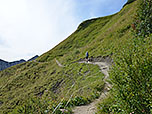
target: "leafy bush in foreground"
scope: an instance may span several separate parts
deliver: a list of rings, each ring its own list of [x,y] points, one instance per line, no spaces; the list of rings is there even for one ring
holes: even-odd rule
[[[119,50],[120,51],[116,53],[115,58],[115,64],[113,67],[111,74],[112,80],[114,85],[114,89],[116,93],[116,98],[119,102],[122,107],[121,107],[125,113],[130,113],[132,112],[140,114],[144,113],[148,114],[152,113],[152,95],[151,97],[152,89],[151,91],[152,85],[152,55],[151,51],[152,47],[151,48],[152,40],[152,35],[150,35],[152,32],[152,24],[151,26],[152,18],[152,1],[148,0],[144,0],[146,1],[141,1],[141,3],[139,9],[137,13],[136,28],[135,27],[136,33],[134,39],[131,40],[124,48]]]
[[[152,83],[152,59],[152,55],[150,52],[150,48],[151,46],[147,44],[152,44],[152,37],[151,37],[144,40],[143,42],[143,39],[136,39],[138,40],[142,40],[142,41],[138,41],[138,44],[134,44],[134,43],[131,44],[122,51],[116,54],[115,63],[111,72],[111,75],[114,86],[114,90],[116,93],[116,98],[120,103],[122,109],[127,113],[133,112],[142,114],[143,113],[150,114],[152,106],[151,107],[152,99],[151,93]]]
[[[112,97],[113,104],[110,100],[106,100],[100,104],[99,108],[101,108],[99,112],[109,113],[112,112],[126,114],[134,114],[132,113],[139,114],[151,114],[152,112],[152,59],[152,24],[151,26],[152,18],[152,1],[150,0],[146,0],[142,1],[142,0],[140,2],[140,6],[138,10],[135,25],[136,26],[132,28],[136,31],[132,34],[135,34],[133,38],[126,43],[127,44],[121,47],[114,55],[114,64],[111,70],[110,76],[113,83],[113,91],[114,97]],[[114,111],[110,109],[114,106]]]
[[[141,4],[137,13],[137,16],[135,24],[136,26],[136,32],[137,36],[145,37],[146,36],[150,35],[152,32],[152,0],[141,0],[141,2],[140,0]]]

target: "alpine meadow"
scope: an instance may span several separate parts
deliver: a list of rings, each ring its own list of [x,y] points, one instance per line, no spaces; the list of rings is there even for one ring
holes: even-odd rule
[[[0,114],[69,114],[76,113],[74,109],[79,107],[81,111],[82,106],[94,106],[96,114],[152,114],[152,0],[128,0],[128,1],[121,10],[121,11],[115,14],[103,17],[87,20],[83,22],[78,26],[77,30],[66,39],[49,51],[43,54],[36,59],[32,61],[25,62],[8,68],[4,70],[0,71]],[[84,54],[88,51],[89,53],[89,59],[87,62]],[[95,102],[96,100],[96,105],[88,105]],[[106,96],[102,96],[104,92]],[[82,112],[80,113],[84,114],[86,113]]]

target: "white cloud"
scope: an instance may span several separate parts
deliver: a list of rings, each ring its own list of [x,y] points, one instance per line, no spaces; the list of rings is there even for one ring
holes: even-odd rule
[[[76,28],[77,24],[76,19],[75,21],[73,13],[73,8],[71,0],[56,0],[58,1],[50,0],[4,0],[0,0],[0,33],[1,37],[6,39],[5,40],[8,46],[1,46],[0,53],[0,58],[6,60],[16,60],[22,58],[28,59],[28,58],[37,54],[41,54],[50,49],[58,43],[67,37]]]

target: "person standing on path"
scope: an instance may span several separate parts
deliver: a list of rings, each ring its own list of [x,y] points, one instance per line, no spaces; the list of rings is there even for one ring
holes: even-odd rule
[[[87,50],[86,55],[86,59],[88,63],[89,58],[89,54]]]

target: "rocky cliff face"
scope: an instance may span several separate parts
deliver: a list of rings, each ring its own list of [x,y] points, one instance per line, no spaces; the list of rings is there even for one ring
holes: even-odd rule
[[[27,62],[25,61],[27,60],[22,59],[18,61],[8,62],[0,59],[0,71],[12,66],[23,63],[23,62]],[[37,54],[36,56],[35,56],[28,60],[27,61],[31,61],[36,59],[38,56]]]

